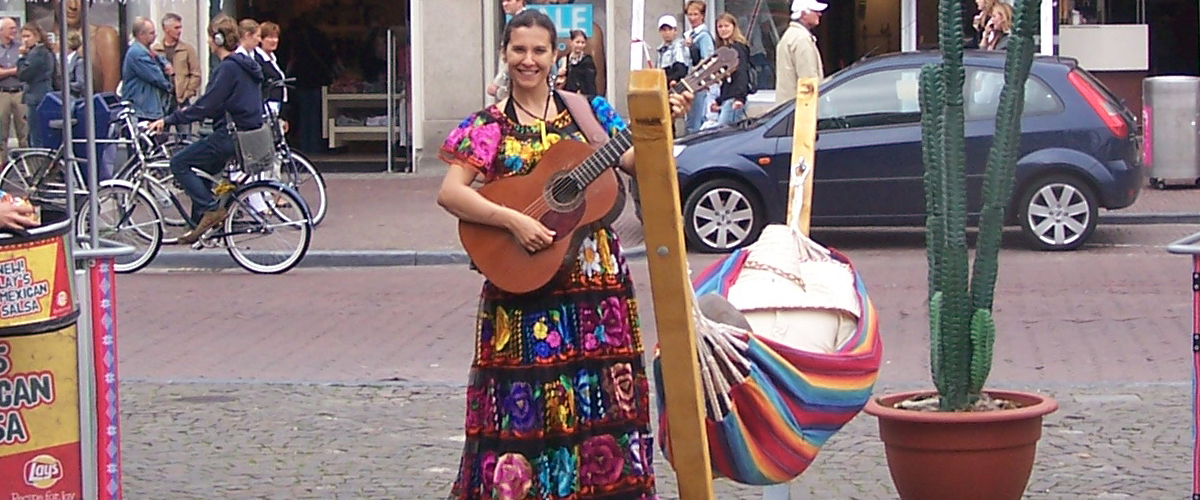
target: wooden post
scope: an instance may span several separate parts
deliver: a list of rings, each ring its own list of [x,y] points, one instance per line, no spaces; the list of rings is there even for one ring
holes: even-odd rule
[[[804,234],[809,234],[810,226],[812,190],[814,174],[812,170],[815,163],[815,149],[817,114],[817,103],[819,80],[815,78],[800,78],[798,82],[795,108],[791,164],[791,181],[789,185],[789,192],[787,226],[799,229]],[[798,168],[808,168],[808,173],[804,178],[803,187],[799,190],[798,180],[801,173]]]
[[[657,68],[631,72],[628,98],[632,134],[636,157],[636,170],[644,220],[644,229],[656,322],[660,347],[664,389],[673,464],[677,475],[681,500],[713,500],[712,475],[704,418],[690,284],[682,227],[679,189],[673,152],[673,134],[666,89],[665,73]]]
[[[800,230],[804,234],[809,234],[810,228],[812,192],[814,172],[818,90],[819,80],[815,78],[800,78],[797,83],[797,89],[793,129],[793,137],[788,200],[787,225]],[[790,496],[790,483],[784,483],[765,487],[762,494],[762,500],[788,500]]]

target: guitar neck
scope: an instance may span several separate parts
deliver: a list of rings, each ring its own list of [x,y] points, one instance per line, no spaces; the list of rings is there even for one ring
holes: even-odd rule
[[[605,170],[618,162],[622,154],[632,146],[632,138],[630,130],[626,128],[610,138],[608,142],[575,168],[570,175],[582,186],[587,186],[602,174]],[[677,94],[689,89],[684,83],[680,82],[671,89],[673,93]]]
[[[622,154],[632,146],[632,138],[629,130],[625,129],[612,136],[609,141],[575,168],[570,175],[582,186],[588,185],[601,175],[604,171],[618,162]]]

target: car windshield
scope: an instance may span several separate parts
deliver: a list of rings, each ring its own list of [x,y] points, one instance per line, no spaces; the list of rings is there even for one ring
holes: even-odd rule
[[[791,113],[794,107],[795,98],[779,104],[773,108],[759,116],[746,119],[738,124],[747,127],[752,127],[771,120],[775,117],[784,112]]]

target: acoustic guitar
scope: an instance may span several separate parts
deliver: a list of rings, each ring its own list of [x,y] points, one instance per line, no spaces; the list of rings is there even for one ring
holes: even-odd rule
[[[594,222],[611,223],[620,212],[624,199],[624,189],[612,167],[632,144],[631,132],[627,129],[618,133],[599,149],[580,141],[564,139],[549,147],[533,170],[525,175],[496,180],[481,187],[478,192],[486,198],[500,205],[518,210],[538,220],[556,234],[552,245],[533,253],[528,252],[510,231],[500,227],[463,221],[459,222],[459,234],[462,245],[478,270],[500,289],[513,293],[526,293],[542,288],[556,278],[565,263],[576,257],[580,244]],[[705,88],[731,75],[739,63],[737,51],[722,46],[673,87],[671,92]]]

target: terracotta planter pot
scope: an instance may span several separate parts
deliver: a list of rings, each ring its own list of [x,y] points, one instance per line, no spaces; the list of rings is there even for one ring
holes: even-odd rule
[[[1054,400],[1038,394],[1008,391],[985,391],[993,397],[1014,401],[1024,405],[1020,409],[985,412],[924,412],[891,408],[893,404],[932,391],[916,391],[887,395],[869,401],[863,411],[879,418],[880,436],[884,443],[888,465],[895,486],[902,500],[1020,500],[1025,490],[1036,453],[1036,444],[1041,435],[1042,417],[1056,410],[1058,406]]]

